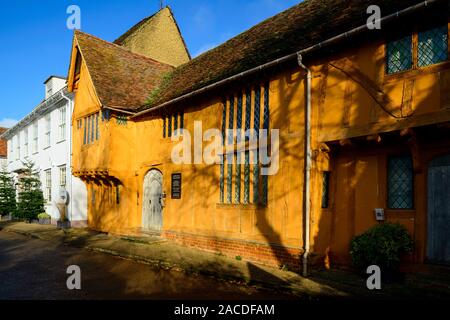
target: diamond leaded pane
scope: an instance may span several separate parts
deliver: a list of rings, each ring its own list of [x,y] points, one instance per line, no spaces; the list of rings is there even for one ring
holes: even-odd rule
[[[418,66],[421,67],[430,65],[438,63],[447,60],[448,56],[448,40],[447,34],[448,32],[447,25],[419,33],[418,38]]]
[[[391,157],[388,162],[388,207],[391,209],[413,209],[413,166],[411,156],[402,156],[400,157]]]
[[[329,206],[329,188],[330,176],[330,172],[323,172],[322,181],[322,201],[321,208],[328,208]]]
[[[412,39],[411,35],[401,39],[387,43],[387,73],[391,74],[411,69],[412,65]]]

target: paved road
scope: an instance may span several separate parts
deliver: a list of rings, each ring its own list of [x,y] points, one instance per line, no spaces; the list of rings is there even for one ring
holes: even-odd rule
[[[150,266],[116,258],[105,254],[90,252],[86,250],[59,245],[46,241],[32,239],[19,235],[0,231],[0,299],[216,299],[293,299],[291,296],[220,281],[207,277],[188,275],[179,272],[163,270]],[[82,290],[67,290],[66,283],[67,277],[66,270],[69,265],[77,265],[81,268],[82,278]]]

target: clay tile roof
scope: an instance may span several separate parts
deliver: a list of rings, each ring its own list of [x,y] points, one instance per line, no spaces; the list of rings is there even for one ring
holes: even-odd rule
[[[7,157],[7,141],[0,138],[0,157]],[[5,128],[0,128],[0,136],[5,132],[8,130]]]
[[[420,2],[423,0],[306,0],[273,17],[268,19],[217,47],[201,55],[176,69],[168,81],[161,88],[157,97],[152,99],[152,103],[141,109],[147,109],[213,83],[284,56],[301,50],[356,27],[365,24],[368,18],[366,10],[369,5],[379,5],[383,16],[390,14]]]
[[[158,85],[161,80],[173,67],[159,62],[147,57],[132,52],[120,46],[100,39],[80,31],[75,31],[75,37],[84,60],[87,66],[98,96],[103,106],[106,106],[130,110],[137,108],[145,103],[151,91]]]

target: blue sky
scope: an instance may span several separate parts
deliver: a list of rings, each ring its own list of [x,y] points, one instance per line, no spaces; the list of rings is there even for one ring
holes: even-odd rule
[[[0,11],[0,69],[2,74],[0,82],[0,126],[10,126],[30,112],[44,97],[43,81],[51,74],[66,76],[68,66],[73,31],[66,29],[66,20],[69,16],[66,12],[68,5],[77,4],[81,10],[81,30],[109,41],[113,41],[141,19],[156,12],[159,7],[159,0],[22,0],[20,1],[2,1]],[[300,2],[300,0],[165,0],[164,3],[171,6],[191,54],[195,56],[218,45],[258,23]]]

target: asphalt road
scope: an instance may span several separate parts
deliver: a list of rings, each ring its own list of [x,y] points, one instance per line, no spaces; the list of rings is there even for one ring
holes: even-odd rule
[[[294,299],[292,296],[216,280],[208,277],[189,275],[180,272],[163,270],[151,266],[117,258],[106,254],[96,253],[81,249],[54,244],[50,242],[36,239],[32,239],[19,235],[0,231],[0,299],[51,299],[155,299],[210,299],[214,300],[245,299]],[[66,272],[69,265],[78,265],[81,270],[81,290],[68,290],[66,283],[69,276]]]

